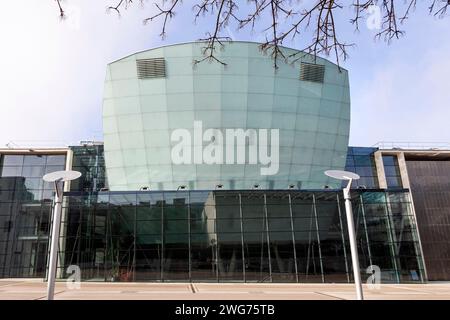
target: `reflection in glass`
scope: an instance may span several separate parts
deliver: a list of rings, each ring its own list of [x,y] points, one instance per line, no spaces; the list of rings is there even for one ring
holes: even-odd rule
[[[342,195],[335,191],[259,191],[128,192],[72,193],[65,196],[61,258],[61,277],[67,277],[64,271],[71,263],[81,266],[83,280],[116,281],[187,281],[236,282],[352,282],[351,262]],[[408,194],[402,191],[376,191],[354,190],[353,201],[359,253],[363,279],[368,276],[363,272],[370,264],[378,265],[382,271],[382,282],[423,282],[423,263],[419,247],[416,226],[413,219]],[[2,276],[44,276],[52,194],[43,195],[51,201],[19,200],[14,193],[9,200],[0,198],[0,253]],[[42,198],[40,189],[29,189],[36,200]]]

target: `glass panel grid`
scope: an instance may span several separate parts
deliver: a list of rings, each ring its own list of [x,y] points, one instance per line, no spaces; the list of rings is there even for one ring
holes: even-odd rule
[[[201,281],[224,282],[351,282],[351,266],[347,258],[349,247],[341,192],[330,191],[326,192],[261,192],[255,198],[250,191],[234,192],[220,191],[200,192],[192,191],[183,193],[169,192],[162,193],[144,192],[108,193],[109,202],[104,203],[105,198],[69,193],[66,197],[71,218],[65,221],[64,248],[61,252],[62,260],[61,270],[66,270],[69,265],[76,264],[81,267],[83,280],[100,279],[104,281]],[[378,264],[383,271],[383,282],[415,282],[423,278],[422,260],[419,253],[417,233],[408,208],[407,196],[403,192],[361,191],[354,190],[353,203],[361,263],[362,277],[368,277],[363,271],[371,264]],[[35,235],[32,220],[15,231],[22,234]],[[6,271],[20,275],[31,271],[26,264],[14,266]],[[33,248],[22,248],[23,263],[33,255]],[[48,228],[48,220],[42,219],[50,212],[44,209],[39,215],[43,229]],[[31,272],[36,276],[46,269],[41,265],[41,269]],[[42,248],[46,249],[46,241],[38,241]],[[393,212],[388,206],[393,204],[397,205]],[[3,254],[1,259],[6,260],[7,255]]]

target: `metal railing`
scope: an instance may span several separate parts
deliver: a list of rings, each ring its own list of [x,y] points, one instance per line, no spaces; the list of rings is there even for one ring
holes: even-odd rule
[[[450,150],[450,142],[393,142],[381,141],[372,146],[381,149],[399,149],[420,150]]]
[[[84,140],[78,141],[56,140],[14,140],[9,142],[5,144],[5,148],[12,149],[34,149],[32,148],[40,149],[45,148],[43,149],[50,148],[66,148],[69,146],[90,146],[101,145],[104,143],[99,140]]]

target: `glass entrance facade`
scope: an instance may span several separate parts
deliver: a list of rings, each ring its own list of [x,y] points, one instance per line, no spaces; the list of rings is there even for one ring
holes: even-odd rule
[[[188,191],[156,192],[111,192],[91,194],[77,193],[67,193],[64,201],[67,218],[62,229],[67,231],[60,242],[65,244],[60,253],[61,264],[59,274],[64,278],[69,265],[80,266],[83,280],[120,281],[279,282],[352,282],[352,272],[343,201],[340,191]],[[354,190],[353,200],[362,278],[367,280],[366,268],[373,264],[381,268],[382,282],[424,282],[423,265],[408,191],[386,192],[382,191]]]

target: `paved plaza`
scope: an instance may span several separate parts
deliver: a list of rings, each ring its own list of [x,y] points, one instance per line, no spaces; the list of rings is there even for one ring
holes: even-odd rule
[[[352,300],[355,296],[353,284],[249,284],[229,283],[225,284],[209,283],[118,283],[92,282],[83,282],[78,290],[69,288],[65,282],[57,282],[55,292],[55,299],[66,300],[128,300],[132,299],[139,300],[274,300]],[[450,283],[430,283],[428,284],[383,284],[379,290],[374,290],[364,286],[364,292],[366,300],[450,300]],[[46,283],[39,279],[0,279],[0,300],[46,300]]]

